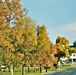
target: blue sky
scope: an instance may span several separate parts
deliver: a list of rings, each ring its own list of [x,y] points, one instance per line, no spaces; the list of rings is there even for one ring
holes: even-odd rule
[[[37,24],[39,25],[43,25],[44,24],[46,26],[49,37],[51,41],[51,42],[55,43],[56,39],[58,36],[65,37],[70,41],[70,45],[71,44],[76,40],[76,0],[21,0],[21,2],[22,6],[26,8],[28,10],[28,14],[32,19],[37,20]]]

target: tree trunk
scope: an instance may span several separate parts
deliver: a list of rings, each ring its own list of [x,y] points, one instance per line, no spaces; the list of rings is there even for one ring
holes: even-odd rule
[[[34,74],[36,71],[35,66],[34,68]]]
[[[28,65],[28,74],[30,71],[30,67]]]
[[[46,65],[46,69],[45,67],[46,71],[47,73],[48,67],[46,63]]]
[[[25,75],[25,67],[26,66],[22,65],[22,75]]]
[[[47,69],[46,67],[46,71],[47,73]]]
[[[40,63],[40,74],[42,72],[42,68]]]
[[[13,75],[13,64],[11,64],[11,69],[10,67],[11,75]]]

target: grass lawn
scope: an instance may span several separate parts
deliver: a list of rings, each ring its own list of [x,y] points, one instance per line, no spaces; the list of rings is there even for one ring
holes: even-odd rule
[[[34,73],[35,72],[31,72],[29,73],[25,72],[25,75],[42,75],[46,74],[46,71],[45,73],[44,69],[42,73],[39,73],[39,71]],[[5,72],[0,71],[0,75],[11,75],[11,73],[7,71]],[[15,70],[14,75],[21,75],[21,72],[17,71],[16,72]],[[50,73],[51,73],[50,69],[47,73]]]
[[[25,75],[42,75],[46,74],[46,72],[42,72],[42,73],[37,72],[35,73],[25,73]],[[10,72],[0,72],[0,75],[11,75]],[[14,72],[14,75],[21,75],[21,73],[19,72]],[[52,72],[47,72],[50,73]]]
[[[64,65],[66,66],[58,67],[58,69],[48,69],[48,72],[46,73],[44,68],[42,72],[43,73],[39,73],[39,71],[38,71],[34,73],[33,69],[30,73],[26,72],[25,71],[25,75],[44,75],[45,74],[54,72],[59,71],[70,68],[76,68],[76,66],[68,66]],[[0,75],[11,75],[10,72],[7,71],[5,72],[0,71]],[[21,72],[19,70],[15,70],[14,73],[14,75],[21,75]]]

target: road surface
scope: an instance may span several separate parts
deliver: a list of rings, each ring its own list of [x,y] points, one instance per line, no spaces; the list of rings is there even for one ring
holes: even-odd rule
[[[44,75],[76,75],[76,68],[70,68],[59,72],[55,72],[50,74],[51,73],[47,74]]]

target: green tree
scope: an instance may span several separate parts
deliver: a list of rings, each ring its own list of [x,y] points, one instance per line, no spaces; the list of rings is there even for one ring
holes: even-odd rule
[[[76,52],[76,41],[74,41],[72,46],[71,44],[69,47],[69,52],[71,56],[72,52]]]
[[[76,41],[73,42],[73,47],[76,48]]]

